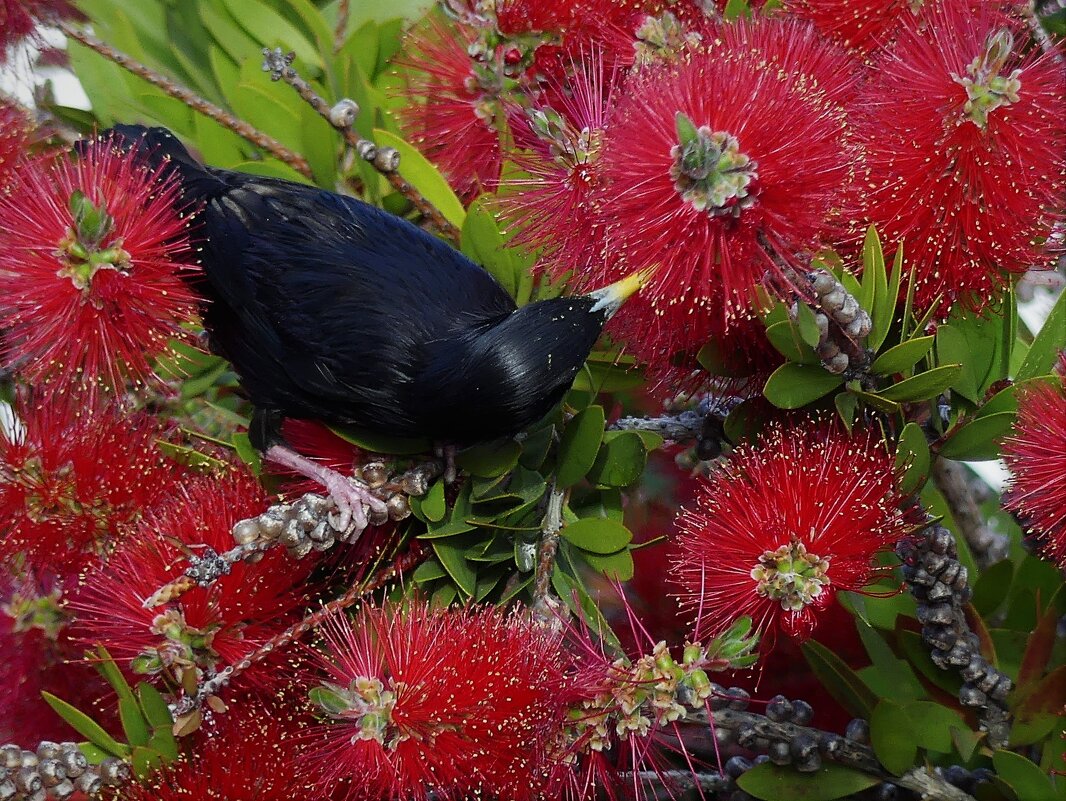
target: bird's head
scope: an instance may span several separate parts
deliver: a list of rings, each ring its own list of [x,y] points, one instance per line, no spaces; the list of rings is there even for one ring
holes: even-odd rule
[[[427,376],[426,385],[438,388],[433,405],[441,412],[438,430],[459,424],[446,438],[462,443],[515,433],[531,425],[548,413],[569,389],[608,320],[647,280],[651,271],[641,271],[587,295],[555,298],[528,304],[493,322],[469,330],[457,341],[448,343],[437,351],[432,376]]]

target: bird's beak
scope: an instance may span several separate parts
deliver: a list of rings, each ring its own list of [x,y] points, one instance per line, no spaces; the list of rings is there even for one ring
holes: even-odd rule
[[[641,287],[645,285],[654,272],[654,268],[646,268],[646,269],[633,273],[619,281],[599,290],[589,293],[588,297],[595,301],[591,311],[603,311],[606,319],[610,319],[630,296],[636,293]]]

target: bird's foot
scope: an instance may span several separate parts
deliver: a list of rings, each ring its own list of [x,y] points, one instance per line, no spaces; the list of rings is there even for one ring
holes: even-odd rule
[[[367,487],[336,471],[325,467],[281,445],[274,445],[267,450],[265,455],[267,459],[290,469],[323,485],[327,490],[336,507],[336,512],[330,515],[329,522],[334,529],[345,534],[347,540],[354,541],[369,524],[368,512],[375,517],[387,520],[388,512],[386,504]]]

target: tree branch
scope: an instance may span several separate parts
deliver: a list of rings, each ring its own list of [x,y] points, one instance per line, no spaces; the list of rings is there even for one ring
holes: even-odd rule
[[[542,524],[542,533],[534,584],[534,605],[537,606],[546,600],[551,590],[551,578],[554,569],[560,534],[563,525],[562,510],[565,501],[566,491],[558,489],[553,481],[549,492],[547,507]]]
[[[945,498],[953,519],[964,538],[978,566],[983,569],[1007,557],[1008,539],[993,532],[986,525],[971,488],[966,468],[956,462],[937,456],[932,464],[932,478],[937,488]]]

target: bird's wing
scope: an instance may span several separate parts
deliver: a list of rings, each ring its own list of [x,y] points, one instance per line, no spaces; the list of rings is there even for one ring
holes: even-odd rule
[[[217,301],[207,314],[213,338],[236,365],[253,400],[291,412],[328,419],[345,418],[368,425],[389,425],[401,432],[415,423],[402,417],[402,401],[421,365],[425,346],[512,312],[515,303],[491,276],[435,237],[381,210],[350,198],[290,183],[240,176],[227,192],[211,200],[204,210],[204,269]]]

